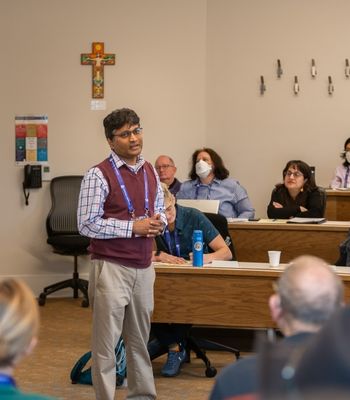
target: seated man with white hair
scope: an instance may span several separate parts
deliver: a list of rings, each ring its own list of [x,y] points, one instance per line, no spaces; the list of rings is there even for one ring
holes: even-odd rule
[[[161,182],[166,184],[168,187],[170,192],[175,196],[179,190],[181,186],[181,182],[175,177],[177,170],[174,160],[170,156],[164,155],[160,155],[155,162],[155,168],[159,176]]]

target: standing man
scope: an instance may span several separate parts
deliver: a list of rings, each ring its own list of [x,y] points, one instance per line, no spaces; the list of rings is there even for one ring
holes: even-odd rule
[[[152,368],[147,349],[153,305],[153,288],[155,273],[151,263],[153,238],[161,233],[166,223],[163,194],[158,178],[151,164],[145,161],[142,156],[143,135],[139,117],[133,110],[125,108],[111,112],[103,121],[107,141],[112,151],[109,157],[88,171],[82,183],[78,211],[78,224],[80,233],[91,238],[90,249],[92,264],[89,281],[89,295],[93,310],[92,347],[92,379],[97,400],[113,400],[115,395],[116,381],[116,363],[114,349],[122,334],[126,346],[128,377],[128,398],[137,400],[156,399],[156,393]]]
[[[175,176],[177,169],[174,162],[172,158],[166,155],[160,155],[156,160],[155,164],[155,168],[157,171],[161,182],[165,183],[168,187],[170,192],[175,196],[180,189],[181,183]]]

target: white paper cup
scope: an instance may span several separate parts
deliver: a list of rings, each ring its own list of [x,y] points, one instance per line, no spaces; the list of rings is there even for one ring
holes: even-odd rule
[[[280,259],[281,251],[268,251],[269,263],[271,267],[275,267],[279,266],[280,262]]]

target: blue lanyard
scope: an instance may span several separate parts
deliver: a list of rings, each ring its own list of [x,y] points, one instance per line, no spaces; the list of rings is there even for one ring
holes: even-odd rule
[[[9,385],[15,387],[16,387],[15,381],[14,380],[11,376],[2,374],[0,374],[0,385]]]
[[[347,188],[347,184],[349,175],[349,166],[347,166],[345,177],[344,184],[344,188]]]
[[[132,219],[135,219],[135,209],[127,191],[122,175],[121,175],[119,170],[116,165],[115,161],[111,155],[109,159],[110,162],[112,166],[117,179],[122,191],[123,195],[124,198],[127,204],[129,214],[131,215]],[[144,207],[145,211],[145,217],[148,217],[149,209],[149,198],[148,179],[146,171],[144,167],[143,168],[144,179],[145,197],[145,203]]]
[[[173,255],[173,248],[171,244],[171,236],[170,232],[168,228],[166,228],[164,232],[164,235],[167,246],[170,253],[171,254]],[[180,257],[180,244],[178,235],[176,229],[174,231],[175,249],[177,258],[178,257]]]

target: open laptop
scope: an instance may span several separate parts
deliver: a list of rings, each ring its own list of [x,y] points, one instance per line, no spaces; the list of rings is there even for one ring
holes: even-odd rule
[[[218,213],[219,205],[220,201],[219,200],[215,200],[193,199],[177,199],[177,204],[182,205],[180,206],[195,208],[201,211],[202,212],[214,213]]]

